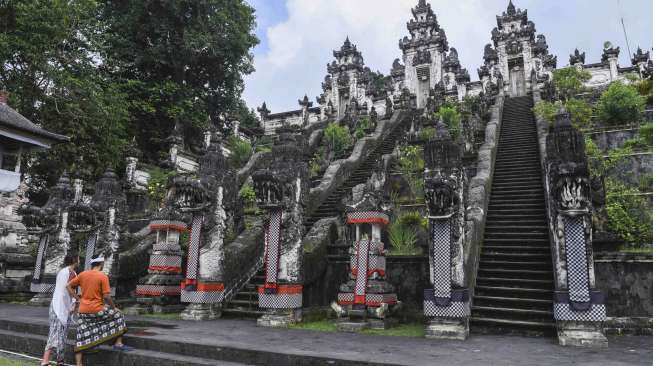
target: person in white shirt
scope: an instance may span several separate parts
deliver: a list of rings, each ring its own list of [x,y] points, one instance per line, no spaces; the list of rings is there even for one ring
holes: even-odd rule
[[[63,365],[68,327],[72,320],[76,301],[69,293],[66,287],[69,281],[73,279],[77,276],[76,272],[79,265],[79,255],[67,255],[64,260],[64,267],[58,273],[56,277],[56,284],[49,310],[49,334],[41,365],[49,365],[51,353],[54,351],[56,359],[57,365]]]

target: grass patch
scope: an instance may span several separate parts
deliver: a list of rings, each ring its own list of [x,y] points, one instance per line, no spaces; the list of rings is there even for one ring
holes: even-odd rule
[[[361,332],[362,334],[401,337],[425,337],[425,332],[424,325],[420,323],[412,323],[410,324],[402,324],[386,330],[366,329]],[[298,329],[332,333],[337,331],[336,322],[332,320],[318,320],[320,321],[306,322],[293,325],[289,328],[294,329]]]
[[[321,320],[317,321],[309,322],[304,322],[292,325],[290,328],[293,329],[297,329],[317,331],[324,332],[335,332],[337,331],[336,327],[335,322],[328,320]]]
[[[24,361],[6,357],[0,356],[0,366],[30,366],[35,364],[35,361],[29,362]]]
[[[405,337],[425,337],[425,329],[424,324],[412,323],[414,324],[402,324],[391,328],[386,330],[368,329],[362,331],[363,334],[378,335],[386,336]]]
[[[653,253],[653,247],[643,247],[641,248],[620,248],[620,250],[618,251],[625,253]]]
[[[172,313],[162,314],[156,313],[158,314],[144,314],[141,316],[148,318],[164,320],[181,320],[180,314],[178,313]]]

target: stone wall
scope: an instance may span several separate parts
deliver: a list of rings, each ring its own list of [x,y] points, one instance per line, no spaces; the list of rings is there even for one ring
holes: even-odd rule
[[[625,127],[621,128],[585,131],[585,135],[591,138],[597,145],[600,150],[606,152],[611,149],[623,147],[625,141],[633,138],[638,133],[638,129],[634,127]]]
[[[485,223],[491,190],[495,161],[500,133],[504,100],[503,95],[499,95],[491,109],[491,118],[486,127],[485,142],[480,148],[478,154],[478,162],[476,168],[476,175],[470,180],[466,211],[466,234],[464,246],[465,256],[464,260],[465,276],[468,288],[473,291],[475,285],[479,256],[484,234]]]

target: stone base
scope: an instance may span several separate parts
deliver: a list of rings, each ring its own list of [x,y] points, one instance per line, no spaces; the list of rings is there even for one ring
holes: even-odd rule
[[[388,329],[396,325],[397,324],[397,320],[393,318],[375,319],[377,318],[368,318],[367,321],[369,325],[369,328],[379,330],[383,330]]]
[[[29,305],[40,306],[48,307],[50,305],[53,294],[49,293],[38,293],[32,297],[29,302]]]
[[[431,318],[426,328],[426,338],[435,339],[467,340],[469,334],[469,325],[468,318],[454,319],[443,319]]]
[[[584,329],[563,329],[559,328],[557,333],[558,335],[558,341],[561,346],[586,347],[589,348],[608,348],[608,340],[599,328],[591,329],[590,328]]]
[[[214,320],[220,318],[222,314],[221,310],[223,305],[219,304],[200,304],[192,303],[194,304],[189,304],[186,308],[180,315],[182,320],[197,321],[210,320]]]
[[[370,328],[370,323],[366,321],[351,321],[348,319],[345,319],[337,321],[336,326],[337,330],[341,332],[346,332],[353,333],[361,331]]]
[[[153,312],[152,306],[147,304],[138,304],[131,306],[124,309],[121,311],[126,315],[137,315],[152,314]]]
[[[280,310],[274,309],[276,310],[270,310],[267,314],[263,315],[257,319],[257,326],[261,327],[278,328],[286,328],[294,324],[298,323],[302,321],[302,309],[294,309]]]

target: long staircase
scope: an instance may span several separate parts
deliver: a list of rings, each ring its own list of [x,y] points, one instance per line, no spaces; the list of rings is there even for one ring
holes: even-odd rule
[[[399,121],[395,127],[388,134],[374,149],[367,157],[363,163],[354,171],[344,183],[328,196],[326,200],[320,205],[312,215],[306,218],[304,222],[305,228],[305,232],[308,232],[315,223],[323,218],[339,216],[341,212],[340,211],[339,205],[343,198],[350,193],[352,188],[360,184],[366,183],[371,176],[376,165],[383,155],[390,154],[393,150],[398,140],[402,135],[401,130],[405,124],[406,116],[403,121]],[[232,300],[226,304],[222,312],[226,315],[242,317],[257,317],[264,314],[264,310],[258,307],[258,300],[257,287],[264,284],[265,278],[263,267],[239,292],[235,294]],[[329,247],[329,251],[339,250],[336,248]]]
[[[533,117],[531,96],[506,99],[486,225],[484,242],[482,246],[472,309],[471,329],[478,332],[538,335],[551,334],[554,329],[552,302],[554,284],[542,179],[542,175],[535,122]]]

